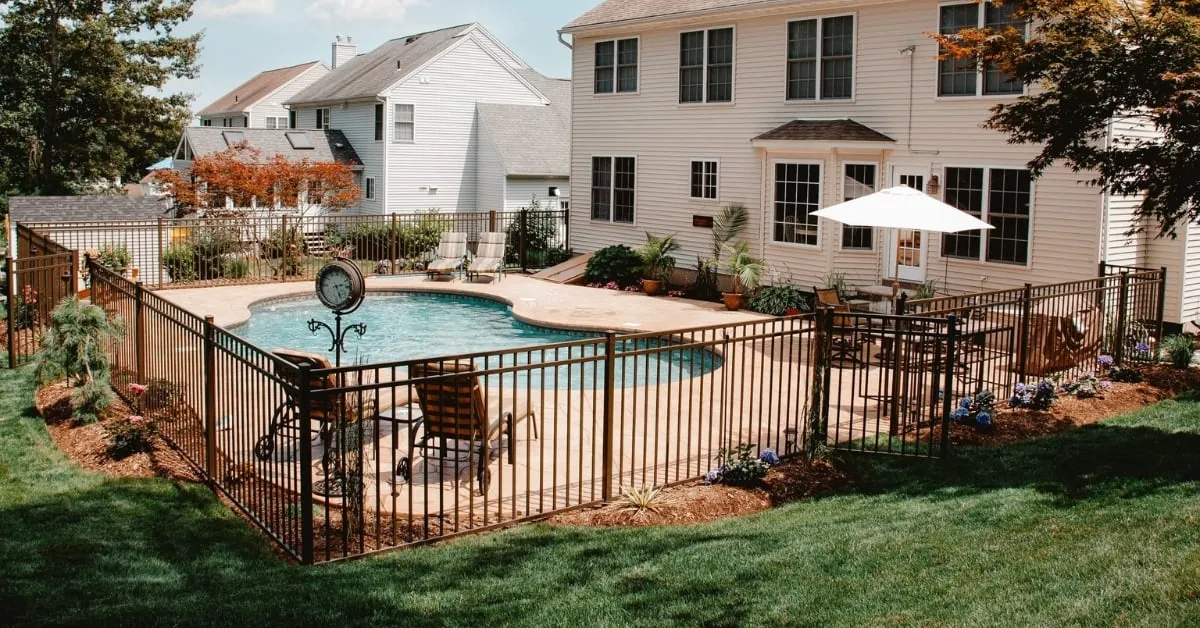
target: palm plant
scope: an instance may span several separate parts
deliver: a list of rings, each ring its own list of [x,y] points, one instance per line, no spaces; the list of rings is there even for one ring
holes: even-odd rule
[[[681,245],[675,240],[675,234],[659,237],[646,232],[646,241],[640,252],[644,263],[646,279],[667,282],[675,267],[676,261],[672,254],[680,249]]]
[[[713,260],[719,264],[722,253],[730,243],[738,237],[748,224],[749,214],[745,207],[739,203],[734,203],[723,207],[720,213],[714,218],[712,231],[713,243]]]
[[[744,241],[740,241],[735,245],[726,247],[727,258],[726,267],[732,276],[735,293],[740,294],[757,290],[762,284],[766,274],[766,266],[763,261],[753,257],[750,251],[749,244]]]

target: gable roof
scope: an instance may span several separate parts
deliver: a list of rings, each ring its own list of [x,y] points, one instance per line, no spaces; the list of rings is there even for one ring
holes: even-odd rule
[[[476,24],[466,24],[389,40],[367,53],[359,55],[340,65],[325,76],[286,101],[285,105],[374,97],[413,71],[429,62],[455,43],[457,39],[475,28]]]
[[[895,140],[864,125],[849,119],[835,119],[833,120],[793,120],[756,137],[751,141],[835,141],[894,142]]]
[[[563,27],[563,32],[589,27],[619,23],[629,21],[674,17],[693,13],[760,5],[780,4],[780,0],[608,0],[583,14]]]
[[[567,177],[570,173],[571,81],[549,78],[531,70],[518,72],[551,101],[548,106],[508,105],[481,103],[477,105],[480,125],[493,141],[508,175]]]
[[[241,112],[254,105],[290,81],[317,65],[324,65],[319,60],[306,63],[262,72],[235,88],[200,111],[197,115],[204,116],[225,113]]]
[[[9,198],[11,216],[17,223],[30,224],[48,222],[80,222],[153,220],[168,213],[168,206],[162,199],[150,196],[87,195],[83,196],[15,196]]]
[[[362,165],[362,161],[343,133],[338,130],[269,129],[208,127],[187,127],[184,131],[183,139],[191,149],[194,156],[199,157],[226,150],[239,136],[248,145],[261,151],[264,158],[280,155],[295,161],[306,158],[311,161],[322,162],[335,161],[353,166]],[[296,148],[293,141],[289,139],[288,134],[304,134],[313,148]],[[226,133],[239,135],[230,135],[228,141]],[[297,141],[304,138],[296,136]]]

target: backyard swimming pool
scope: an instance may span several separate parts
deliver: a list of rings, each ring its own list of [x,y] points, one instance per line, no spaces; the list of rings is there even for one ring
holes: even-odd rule
[[[508,306],[488,299],[457,295],[411,292],[403,293],[370,293],[360,309],[344,318],[344,324],[365,323],[368,331],[361,339],[353,334],[348,335],[342,365],[384,363],[454,355],[484,353],[602,337],[600,333],[547,328],[528,324],[514,318]],[[332,315],[314,297],[265,303],[253,307],[248,321],[230,330],[266,350],[289,348],[332,356],[327,332],[310,333],[306,323],[313,318],[332,324]],[[707,373],[720,366],[720,357],[707,350],[682,348],[644,355],[635,362],[627,358],[617,361],[618,385],[635,385],[650,382],[678,381]],[[593,367],[604,365],[586,361],[580,364],[533,372],[535,387],[557,374],[559,382],[555,387],[569,381],[571,388],[590,387],[594,381],[603,386],[602,369],[597,376]],[[555,361],[553,351],[506,355],[504,366]],[[583,358],[597,354],[593,344],[560,352],[556,359]],[[622,351],[633,351],[658,345],[652,340],[620,343]],[[501,366],[494,357],[487,362],[487,369]]]

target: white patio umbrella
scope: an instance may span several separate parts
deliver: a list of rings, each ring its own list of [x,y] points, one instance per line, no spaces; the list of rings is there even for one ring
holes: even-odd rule
[[[992,225],[911,187],[901,185],[885,189],[816,211],[814,215],[833,220],[850,226],[888,228],[896,230],[896,246],[894,270],[894,294],[899,288],[900,240],[899,233],[901,229],[942,233],[952,233],[980,229],[993,229]]]

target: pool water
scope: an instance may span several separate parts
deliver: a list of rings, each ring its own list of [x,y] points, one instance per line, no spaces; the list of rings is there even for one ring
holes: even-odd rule
[[[496,301],[466,296],[423,293],[370,293],[359,310],[343,318],[343,324],[365,323],[368,332],[361,338],[352,333],[347,336],[342,365],[401,362],[414,359],[497,351],[598,338],[600,333],[555,329],[527,324],[514,318],[509,307]],[[248,321],[230,330],[266,350],[288,348],[327,355],[333,361],[329,334],[322,330],[313,335],[308,328],[308,321],[314,318],[333,325],[333,315],[313,298],[278,302],[254,307]],[[617,385],[635,385],[656,381],[677,381],[710,372],[720,365],[720,358],[711,352],[697,349],[669,350],[617,362]],[[532,370],[532,386],[560,386],[569,381],[572,389],[603,385],[603,363],[587,362],[578,365]],[[503,367],[596,355],[596,346],[588,345],[567,350],[526,353],[505,356]],[[622,351],[647,348],[656,342],[620,343]],[[486,361],[486,368],[498,368],[501,363],[494,357]],[[478,367],[484,367],[484,360],[476,360]],[[524,387],[524,374],[517,376]]]

